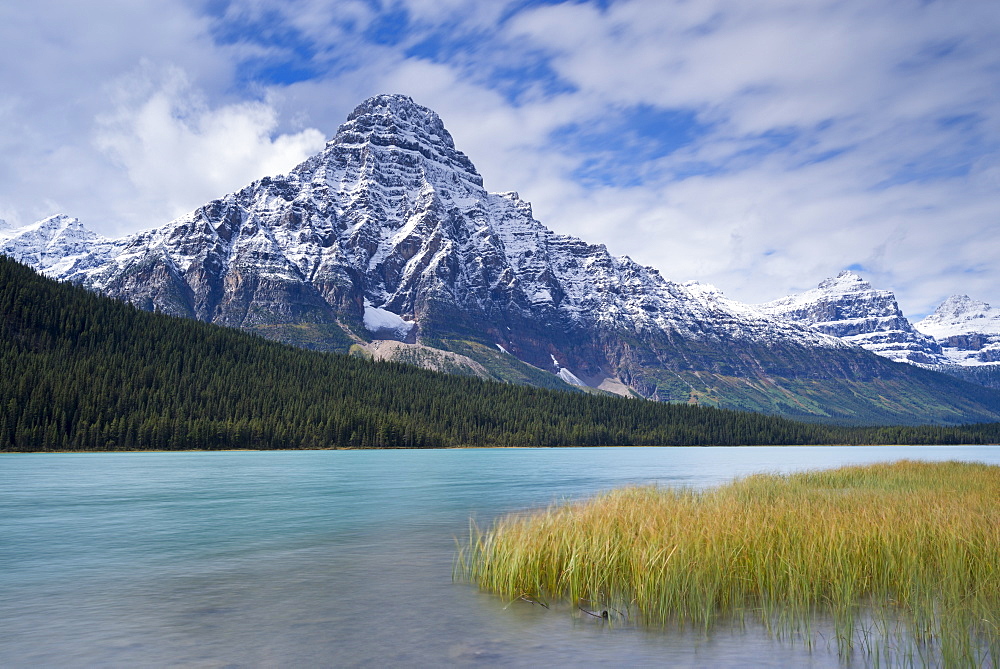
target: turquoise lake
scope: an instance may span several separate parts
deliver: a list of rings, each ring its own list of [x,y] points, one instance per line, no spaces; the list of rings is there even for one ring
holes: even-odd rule
[[[616,627],[569,609],[507,602],[451,579],[456,542],[467,534],[470,517],[485,525],[498,514],[535,508],[634,482],[705,487],[758,471],[780,472],[903,459],[980,461],[1000,465],[1000,447],[771,447],[765,448],[602,448],[474,450],[67,454],[0,454],[0,667],[105,667],[596,666],[764,666],[843,667],[834,647],[773,640],[756,630],[721,629],[709,634]]]

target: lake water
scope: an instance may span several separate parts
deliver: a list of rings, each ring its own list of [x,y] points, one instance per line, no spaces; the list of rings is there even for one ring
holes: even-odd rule
[[[706,486],[758,471],[787,471],[907,458],[931,460],[955,459],[1000,464],[999,447],[781,447],[773,448],[626,448],[475,450],[70,454],[0,455],[0,667],[471,666],[844,666],[833,647],[771,640],[757,631],[653,632],[626,626],[613,627],[567,608],[547,610],[525,602],[509,603],[450,578],[456,539],[466,536],[470,516],[485,525],[497,514],[533,508],[630,483]]]

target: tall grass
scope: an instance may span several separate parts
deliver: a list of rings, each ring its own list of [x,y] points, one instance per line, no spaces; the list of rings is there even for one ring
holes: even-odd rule
[[[538,601],[561,600],[619,611],[647,626],[694,626],[708,630],[721,621],[755,619],[774,634],[811,640],[815,620],[832,620],[839,651],[847,657],[859,653],[874,663],[958,666],[1000,663],[1000,467],[979,464],[901,462],[785,475],[755,475],[706,491],[652,487],[632,487],[603,494],[587,502],[556,505],[541,513],[501,517],[487,532],[473,526],[469,542],[458,551],[456,576],[511,599],[523,597]]]

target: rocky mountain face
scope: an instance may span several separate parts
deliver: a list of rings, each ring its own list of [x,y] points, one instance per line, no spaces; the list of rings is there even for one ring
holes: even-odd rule
[[[54,217],[19,230],[0,230],[1,250],[53,277],[77,283],[150,309],[256,331],[269,337],[312,348],[421,360],[455,371],[538,385],[596,388],[658,400],[685,401],[848,422],[954,422],[1000,418],[1000,396],[929,371],[893,363],[798,320],[731,301],[710,286],[665,280],[656,270],[608,253],[607,248],[551,232],[533,217],[531,206],[515,193],[488,193],[474,165],[457,148],[438,115],[403,96],[383,95],[361,103],[322,151],[287,174],[264,178],[161,227],[117,240],[102,239],[68,217]]]
[[[877,290],[861,277],[851,271],[843,271],[836,277],[825,280],[814,289],[757,306],[765,313],[811,327],[895,361],[929,365],[944,364],[948,361],[943,355],[941,345],[932,337],[917,330],[902,313],[892,292],[887,290]]]

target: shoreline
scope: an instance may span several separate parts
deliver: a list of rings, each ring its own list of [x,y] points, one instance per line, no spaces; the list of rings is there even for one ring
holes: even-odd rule
[[[538,450],[622,448],[661,449],[723,448],[738,449],[773,448],[870,448],[875,447],[898,448],[933,448],[971,446],[987,448],[1000,446],[999,444],[858,444],[833,443],[829,444],[775,444],[729,445],[722,444],[708,445],[640,445],[564,446],[450,446],[415,448],[367,448],[343,447],[288,449],[146,449],[94,450],[0,451],[0,455],[59,454],[103,454],[120,453],[124,454],[145,453],[208,453],[269,452],[315,452],[338,451],[432,451],[455,450]]]

